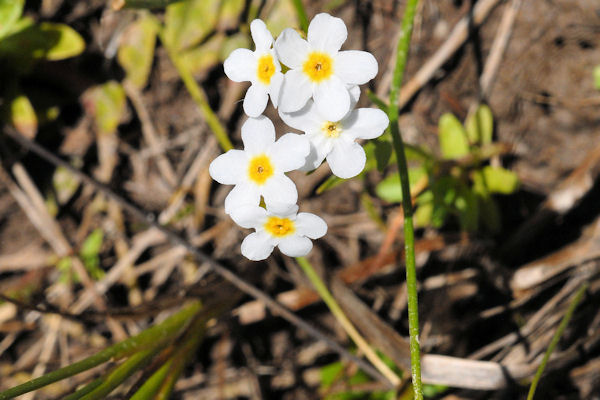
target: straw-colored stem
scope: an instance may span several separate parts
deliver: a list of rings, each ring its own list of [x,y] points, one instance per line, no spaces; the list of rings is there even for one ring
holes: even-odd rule
[[[336,319],[361,351],[363,352],[365,356],[382,375],[392,383],[394,387],[398,387],[402,380],[387,366],[359,333],[345,314],[324,283],[314,269],[309,261],[302,257],[296,259],[300,266]]]

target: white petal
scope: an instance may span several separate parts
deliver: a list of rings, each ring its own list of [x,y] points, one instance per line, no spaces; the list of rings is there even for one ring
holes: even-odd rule
[[[277,71],[271,78],[271,81],[269,87],[269,94],[274,107],[277,108],[282,85],[283,84],[284,76],[281,72]]]
[[[259,206],[251,205],[247,205],[238,207],[231,211],[230,215],[234,222],[240,226],[244,228],[256,228],[262,226],[264,222],[267,217],[267,211],[263,208]]]
[[[260,193],[257,186],[244,182],[242,182],[234,187],[226,197],[224,204],[225,213],[230,214],[239,207],[251,205],[254,206],[258,206],[260,199]]]
[[[298,235],[305,236],[312,239],[317,239],[322,237],[326,234],[327,230],[327,225],[325,221],[320,217],[314,214],[310,213],[299,213],[296,220],[296,231]]]
[[[360,87],[357,85],[349,85],[347,87],[349,91],[351,100],[351,104],[350,109],[353,109],[358,102],[361,94]]]
[[[263,51],[268,50],[271,46],[273,42],[273,38],[271,34],[268,30],[264,22],[260,19],[256,19],[252,21],[250,26],[251,34],[253,40],[258,51]]]
[[[250,87],[246,93],[243,104],[243,108],[245,113],[249,116],[255,118],[261,115],[265,109],[268,101],[268,92],[267,88],[260,84],[254,83]]]
[[[348,90],[341,80],[335,76],[334,76],[329,79],[315,86],[314,96],[314,100],[318,110],[321,115],[331,121],[338,122],[347,114],[350,109],[350,96]]]
[[[273,124],[268,118],[263,115],[256,118],[249,118],[243,125],[241,129],[241,135],[245,151],[250,155],[258,154],[267,151],[274,142],[275,140],[275,129]]]
[[[229,79],[236,82],[250,81],[254,78],[257,62],[256,58],[253,52],[247,49],[240,48],[233,51],[224,62],[224,70]]]
[[[307,255],[313,247],[311,240],[305,237],[294,235],[283,239],[278,246],[281,252],[286,255],[292,257],[299,257]]]
[[[271,159],[274,163],[277,170],[284,172],[295,170],[301,167],[305,164],[305,160],[310,150],[310,145],[308,140],[305,136],[292,133],[287,133],[277,140],[271,148],[269,152]]]
[[[295,220],[298,212],[299,208],[297,204],[282,203],[270,203],[267,208],[268,214],[290,219]]]
[[[297,201],[298,195],[296,187],[291,179],[284,175],[275,175],[270,178],[267,181],[261,188],[265,203],[269,207],[273,204],[282,204],[280,203],[295,204]]]
[[[306,58],[308,53],[311,49],[307,41],[301,38],[299,34],[293,28],[287,28],[280,34],[275,43],[275,48],[279,61],[290,68],[300,68]]]
[[[333,174],[341,178],[346,179],[356,176],[363,170],[366,160],[366,156],[364,151],[360,145],[340,137],[334,144],[333,149],[326,158]]]
[[[382,134],[389,124],[389,119],[385,112],[379,109],[369,108],[361,108],[352,111],[342,122],[342,126],[343,132],[348,134],[357,139],[372,139],[378,137]]]
[[[335,73],[344,83],[355,84],[363,84],[374,78],[377,74],[378,70],[378,65],[376,60],[372,54],[364,51],[351,50],[349,51],[342,51],[337,54],[335,61]]]
[[[309,43],[314,49],[335,54],[341,48],[342,44],[346,41],[348,32],[345,24],[342,19],[330,15],[325,13],[320,13],[313,18],[309,26],[307,38]]]
[[[308,100],[305,106],[296,112],[286,113],[279,110],[279,114],[281,118],[288,126],[306,133],[310,133],[319,131],[322,125],[326,120],[318,113],[313,100]]]
[[[314,134],[307,135],[310,143],[310,150],[309,154],[306,159],[305,164],[300,170],[303,171],[311,171],[319,167],[328,154],[332,151],[332,140],[327,139],[321,132],[318,132]]]
[[[228,185],[237,184],[243,177],[246,172],[248,160],[244,151],[238,150],[230,150],[223,154],[222,154],[212,161],[209,167],[209,173],[212,178],[219,183]]]
[[[312,85],[307,76],[298,70],[289,70],[284,76],[284,78],[280,93],[279,102],[279,109],[284,112],[294,112],[300,110],[306,103],[312,94]]]
[[[268,234],[261,232],[256,232],[247,236],[243,241],[241,245],[241,253],[247,258],[253,261],[258,261],[266,259],[272,252],[275,245]]]

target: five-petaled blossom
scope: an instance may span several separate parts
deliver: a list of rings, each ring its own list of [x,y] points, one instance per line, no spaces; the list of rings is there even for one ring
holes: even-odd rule
[[[225,213],[230,214],[242,205],[248,205],[258,206],[262,195],[267,206],[274,203],[296,204],[298,195],[295,183],[283,173],[301,168],[310,150],[309,141],[302,135],[287,133],[275,142],[275,130],[272,122],[265,115],[257,118],[249,118],[240,129],[245,150],[231,150],[217,157],[209,166],[209,172],[212,178],[222,184],[235,185],[225,200]]]
[[[376,76],[378,69],[377,60],[368,52],[355,50],[339,51],[347,36],[347,28],[342,20],[324,13],[315,16],[309,26],[307,40],[302,39],[296,31],[290,28],[284,30],[275,42],[275,49],[280,61],[290,69],[284,76],[279,98],[279,109],[284,112],[294,112],[300,110],[312,95],[318,110],[331,121],[339,121],[347,114],[351,106],[351,99],[348,86],[364,84]]]
[[[310,239],[316,239],[326,235],[327,225],[323,219],[311,213],[298,213],[298,205],[273,204],[267,205],[267,209],[257,206],[243,206],[235,208],[230,215],[237,224],[245,228],[253,228],[257,231],[247,236],[242,242],[241,251],[244,256],[251,260],[257,261],[266,259],[277,245],[282,253],[291,257],[299,257],[308,254],[313,246]]]
[[[366,160],[364,149],[354,140],[359,139],[372,139],[381,135],[389,124],[389,120],[386,114],[379,109],[361,108],[351,111],[338,121],[331,121],[322,114],[313,101],[309,100],[306,106],[294,113],[279,112],[281,118],[288,125],[305,133],[311,144],[311,150],[305,164],[300,170],[309,171],[318,167],[326,158],[333,174],[341,178],[347,179],[356,176],[363,170]]]
[[[242,48],[234,50],[224,62],[224,69],[227,76],[232,80],[236,82],[250,81],[252,84],[248,90],[244,99],[243,106],[244,112],[251,117],[257,117],[265,111],[269,94],[275,107],[277,107],[278,98],[283,78],[280,65],[275,52],[271,47],[273,43],[273,38],[263,21],[256,19],[250,24],[251,34],[256,47],[255,52]]]

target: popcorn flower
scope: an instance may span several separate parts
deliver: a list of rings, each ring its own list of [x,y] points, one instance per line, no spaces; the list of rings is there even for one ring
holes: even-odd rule
[[[244,205],[258,206],[262,195],[267,206],[274,203],[296,204],[298,194],[294,182],[283,173],[302,167],[310,150],[310,146],[307,139],[302,135],[290,133],[284,135],[275,142],[275,130],[272,122],[265,115],[257,118],[249,118],[240,129],[245,150],[230,150],[214,159],[209,167],[210,176],[219,183],[229,185],[235,185],[225,200],[225,213],[230,214],[238,207]]]
[[[327,225],[323,219],[311,213],[298,213],[298,205],[271,204],[265,209],[258,206],[242,206],[235,209],[231,214],[232,219],[240,226],[246,228],[254,228],[255,232],[247,236],[241,244],[241,253],[250,260],[256,261],[265,260],[272,252],[276,245],[283,254],[293,257],[304,256],[309,253],[313,246],[310,239],[317,239],[325,235],[327,231]]]
[[[232,80],[236,82],[250,81],[252,84],[248,90],[244,99],[243,106],[244,112],[251,117],[258,117],[266,109],[269,94],[275,107],[277,107],[278,98],[283,78],[280,65],[275,52],[271,47],[274,39],[263,21],[256,19],[250,24],[251,34],[256,47],[255,52],[242,48],[234,50],[224,62],[224,69],[227,76]]]
[[[311,148],[305,164],[300,170],[309,171],[315,169],[326,159],[334,175],[346,179],[356,176],[363,170],[366,160],[366,155],[363,149],[355,140],[360,139],[372,139],[381,135],[389,124],[389,120],[386,114],[378,109],[362,108],[351,111],[338,121],[332,121],[325,117],[321,111],[311,99],[300,111],[292,113],[279,112],[281,118],[287,125],[304,132],[310,143]]]
[[[347,36],[347,28],[342,20],[325,13],[320,13],[314,17],[309,26],[307,40],[302,39],[296,31],[290,28],[284,30],[275,43],[275,50],[281,62],[291,69],[284,76],[279,99],[279,109],[284,112],[295,112],[302,108],[312,95],[319,111],[330,120],[339,121],[350,110],[351,100],[347,85],[355,85],[364,84],[376,76],[378,69],[377,61],[370,53],[363,51],[339,51]]]

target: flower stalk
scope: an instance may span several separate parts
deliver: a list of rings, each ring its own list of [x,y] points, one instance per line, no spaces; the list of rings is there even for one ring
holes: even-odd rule
[[[408,311],[411,359],[411,372],[414,395],[415,400],[423,400],[423,394],[421,375],[419,333],[418,302],[414,241],[413,213],[408,174],[408,167],[404,149],[404,145],[398,126],[399,113],[398,104],[399,93],[406,65],[418,0],[407,0],[401,27],[401,32],[397,47],[396,63],[390,92],[388,114],[393,145],[396,156],[402,191],[402,206],[404,214],[404,230],[406,278],[408,301]]]

